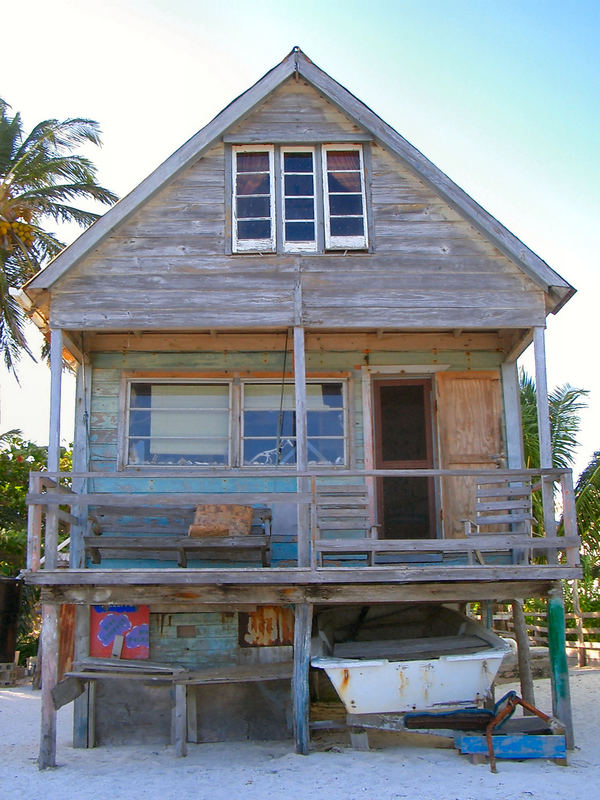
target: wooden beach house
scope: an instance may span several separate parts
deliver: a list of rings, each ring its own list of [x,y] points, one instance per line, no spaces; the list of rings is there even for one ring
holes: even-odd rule
[[[548,598],[555,713],[570,726],[561,580],[580,576],[571,473],[552,468],[545,368],[544,324],[575,292],[571,286],[355,96],[296,49],[226,108],[22,288],[19,302],[50,338],[52,382],[48,472],[31,474],[27,584],[40,588],[43,606],[43,698],[40,767],[55,762],[55,705],[75,697],[74,745],[172,740],[183,754],[188,741],[293,736],[299,753],[309,748],[309,657],[315,619],[331,608]],[[542,469],[523,468],[516,358],[534,342]],[[77,366],[77,389],[73,472],[59,472],[62,358]],[[544,497],[544,534],[533,534],[530,504],[536,493]],[[560,506],[565,523],[557,530],[555,517]]]

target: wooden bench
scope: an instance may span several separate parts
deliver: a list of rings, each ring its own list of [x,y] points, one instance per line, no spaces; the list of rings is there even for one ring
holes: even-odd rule
[[[85,552],[93,564],[100,564],[103,557],[114,558],[136,557],[156,559],[165,558],[176,559],[179,567],[187,567],[188,559],[236,561],[257,561],[264,567],[270,566],[271,546],[271,510],[264,507],[254,508],[250,535],[228,536],[210,536],[198,538],[188,536],[187,531],[194,518],[194,507],[179,509],[150,508],[144,509],[98,508],[89,516],[91,533],[84,536]],[[154,533],[155,529],[169,533]]]

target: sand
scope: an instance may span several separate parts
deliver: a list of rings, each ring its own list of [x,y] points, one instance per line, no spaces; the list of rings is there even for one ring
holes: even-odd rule
[[[328,737],[320,733],[315,742],[316,750],[306,757],[295,755],[291,742],[251,742],[190,745],[187,758],[175,759],[172,747],[134,746],[76,750],[71,747],[72,705],[58,711],[57,768],[40,772],[36,763],[39,731],[40,693],[25,686],[0,690],[0,797],[51,800],[129,800],[133,798],[217,800],[241,797],[250,800],[270,800],[274,797],[342,800],[408,798],[415,800],[481,800],[492,798],[533,800],[587,797],[592,800],[598,797],[600,781],[600,669],[574,669],[570,675],[577,747],[569,756],[568,768],[547,760],[499,761],[497,774],[492,774],[487,764],[475,765],[448,747],[431,747],[429,737],[389,735],[372,737],[373,748],[368,752],[352,751],[343,734]],[[549,679],[536,680],[536,705],[543,710],[550,711]]]

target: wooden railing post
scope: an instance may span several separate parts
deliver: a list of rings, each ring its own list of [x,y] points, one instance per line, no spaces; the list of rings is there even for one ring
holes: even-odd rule
[[[563,510],[563,516],[564,532],[565,536],[578,536],[577,520],[572,473],[569,469],[569,471],[561,474],[561,487]],[[568,566],[579,566],[580,562],[579,548],[570,547],[566,549],[567,559]]]
[[[42,525],[42,506],[38,503],[31,503],[28,508],[27,545],[27,569],[33,571],[38,571],[40,567],[41,551]],[[39,476],[29,475],[29,492],[33,494],[39,494],[41,490],[41,481]]]

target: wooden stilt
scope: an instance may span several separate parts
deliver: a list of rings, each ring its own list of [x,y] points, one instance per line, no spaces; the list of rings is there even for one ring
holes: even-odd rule
[[[573,726],[566,647],[565,615],[562,586],[558,583],[548,594],[548,636],[550,663],[550,673],[552,689],[553,713],[565,726],[567,749],[574,749],[574,741]]]
[[[294,733],[296,752],[304,755],[308,754],[310,742],[309,725],[309,675],[310,645],[313,608],[312,604],[296,604],[295,609],[294,650],[294,660],[292,680],[292,696]]]
[[[78,748],[89,748],[89,723],[90,683],[88,682],[84,691],[74,702],[73,723],[73,747]],[[89,655],[89,632],[90,610],[88,606],[76,606],[75,615],[75,627],[74,654],[75,660],[79,660]]]
[[[520,598],[512,600],[513,621],[517,644],[519,678],[520,682],[522,699],[531,705],[535,706],[534,688],[531,667],[530,647],[523,608],[523,602]],[[524,713],[529,713],[526,708]]]
[[[56,715],[52,695],[52,690],[56,684],[57,680],[58,648],[58,606],[44,603],[42,611],[43,616],[42,625],[42,648],[43,652],[42,665],[42,685],[41,734],[38,764],[40,770],[56,766]]]

